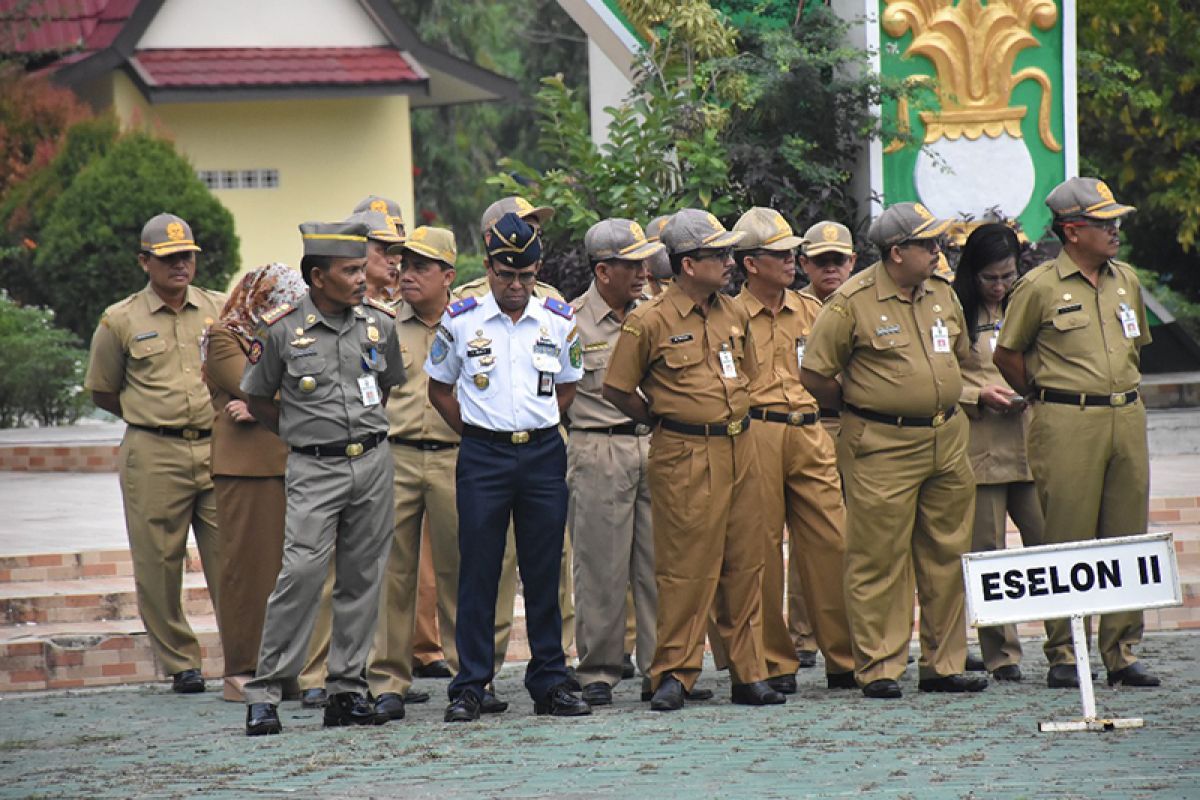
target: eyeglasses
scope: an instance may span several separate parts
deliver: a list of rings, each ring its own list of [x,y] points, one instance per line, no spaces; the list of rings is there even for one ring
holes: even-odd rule
[[[1077,222],[1067,223],[1064,227],[1073,227],[1077,228],[1084,227],[1088,227],[1095,228],[1110,233],[1115,233],[1119,231],[1121,227],[1121,221],[1119,218],[1108,220],[1098,220],[1089,218]]]
[[[998,275],[982,273],[976,275],[981,282],[992,284],[1011,283],[1016,279],[1017,275],[1016,271],[1011,271]]]
[[[899,243],[896,247],[918,247],[925,250],[931,254],[938,253],[941,249],[941,240],[937,237],[932,238],[914,239],[907,240]]]
[[[498,280],[505,284],[510,284],[514,282],[518,282],[522,285],[529,286],[535,283],[537,276],[536,270],[518,272],[510,270],[504,270],[492,268],[492,271]]]
[[[726,248],[718,250],[705,250],[697,251],[690,256],[695,260],[701,260],[716,259],[723,263],[729,260],[732,255],[732,248]]]
[[[832,267],[844,267],[849,261],[849,255],[838,253],[829,253],[827,254],[821,254],[811,257],[807,257],[810,262],[815,266],[820,269]]]

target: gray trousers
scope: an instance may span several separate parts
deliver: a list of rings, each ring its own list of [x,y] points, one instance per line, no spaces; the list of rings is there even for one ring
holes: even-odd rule
[[[324,580],[328,574],[330,559],[335,559],[335,584],[332,602],[333,621],[326,684],[328,693],[367,692],[363,674],[375,630],[386,550],[394,527],[393,486],[394,469],[389,448],[384,444],[357,458],[322,458],[290,453],[287,468],[287,511],[282,568],[268,603],[256,675],[244,688],[246,703],[280,703],[283,681],[296,679],[304,666]]]

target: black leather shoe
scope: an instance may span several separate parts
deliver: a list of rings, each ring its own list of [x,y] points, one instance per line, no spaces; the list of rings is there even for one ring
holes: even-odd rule
[[[600,681],[587,684],[582,690],[582,699],[590,706],[612,705],[612,689],[608,684]]]
[[[974,654],[968,654],[965,661],[965,671],[970,672],[985,672],[987,671],[985,663],[981,657]]]
[[[444,716],[444,721],[448,723],[453,722],[469,722],[479,720],[481,711],[481,701],[473,692],[464,691],[451,701],[447,707]]]
[[[749,683],[732,685],[731,700],[735,704],[759,706],[766,705],[782,704],[786,702],[784,695],[771,687],[767,681],[758,681]]]
[[[714,695],[710,689],[694,688],[690,692],[685,690],[684,694],[685,700],[701,702],[712,700]],[[648,703],[653,697],[654,693],[649,690],[649,678],[643,680],[643,687],[641,693],[641,700]]]
[[[270,703],[252,703],[247,706],[246,736],[253,736],[279,734],[282,728],[275,705]]]
[[[427,692],[410,688],[403,697],[404,701],[409,704],[419,704],[428,702],[430,698],[430,694]]]
[[[375,709],[360,692],[343,692],[331,695],[325,708],[323,723],[324,727],[335,727],[355,725],[363,726],[384,724],[388,721],[388,717],[382,714],[377,713]]]
[[[865,697],[873,699],[893,699],[902,697],[902,692],[900,686],[895,680],[887,679],[880,679],[871,682],[865,685],[862,690]]]
[[[380,695],[375,702],[375,710],[377,714],[384,716],[390,720],[402,720],[405,716],[405,697],[393,692],[388,692]]]
[[[568,666],[566,668],[567,678],[566,683],[569,691],[580,692],[582,688],[578,681],[575,667]]]
[[[987,677],[962,674],[945,676],[918,680],[918,690],[924,692],[970,693],[983,691],[987,688],[988,682]]]
[[[592,713],[590,705],[573,692],[570,688],[570,681],[559,684],[549,691],[543,700],[535,703],[535,714],[563,717],[573,717],[590,715]]]
[[[1049,688],[1079,688],[1079,681],[1075,664],[1058,664],[1050,667],[1047,674],[1047,684]]]
[[[419,678],[424,678],[447,679],[453,677],[453,673],[447,661],[443,659],[439,659],[428,664],[420,665],[421,664],[414,665],[412,672],[413,676]]]
[[[206,687],[200,669],[187,669],[172,675],[172,691],[181,694],[201,693],[205,691]]]
[[[853,689],[857,688],[857,684],[853,670],[843,672],[827,673],[827,688],[832,689]]]
[[[481,700],[479,702],[479,712],[483,714],[496,714],[505,712],[509,706],[508,702],[500,700],[496,695],[493,687],[490,683],[484,690]]]
[[[1108,686],[1120,685],[1134,687],[1156,687],[1161,685],[1161,680],[1147,669],[1141,662],[1137,661],[1122,669],[1108,672],[1107,679]]]
[[[1023,676],[1019,665],[1014,664],[1010,664],[999,667],[992,672],[992,677],[997,681],[1021,682]]]
[[[795,675],[781,675],[768,678],[766,682],[770,688],[781,694],[795,694],[797,691],[797,683]]]
[[[327,703],[327,694],[324,688],[305,689],[301,695],[301,705],[305,708],[324,708]]]
[[[626,680],[634,678],[636,675],[636,668],[633,662],[631,654],[626,653],[623,657],[621,678]]]
[[[656,711],[675,711],[681,709],[684,704],[685,691],[682,683],[669,674],[663,678],[650,700],[650,709]]]
[[[810,650],[797,650],[796,653],[800,668],[812,668],[816,666],[817,652]]]

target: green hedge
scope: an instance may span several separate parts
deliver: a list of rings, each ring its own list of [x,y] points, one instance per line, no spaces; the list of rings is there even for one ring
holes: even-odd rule
[[[36,422],[45,425],[75,421],[91,404],[81,388],[88,354],[72,334],[53,324],[54,314],[45,308],[19,306],[11,300],[6,292],[0,291],[0,429]]]

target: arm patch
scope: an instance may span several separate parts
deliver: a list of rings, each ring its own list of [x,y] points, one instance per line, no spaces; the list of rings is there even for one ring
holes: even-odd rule
[[[548,310],[568,320],[573,319],[574,313],[570,305],[563,301],[552,297],[547,297],[544,301],[544,307]]]
[[[452,318],[456,317],[474,308],[478,305],[478,300],[473,297],[468,297],[451,303],[447,308],[446,313]]]

